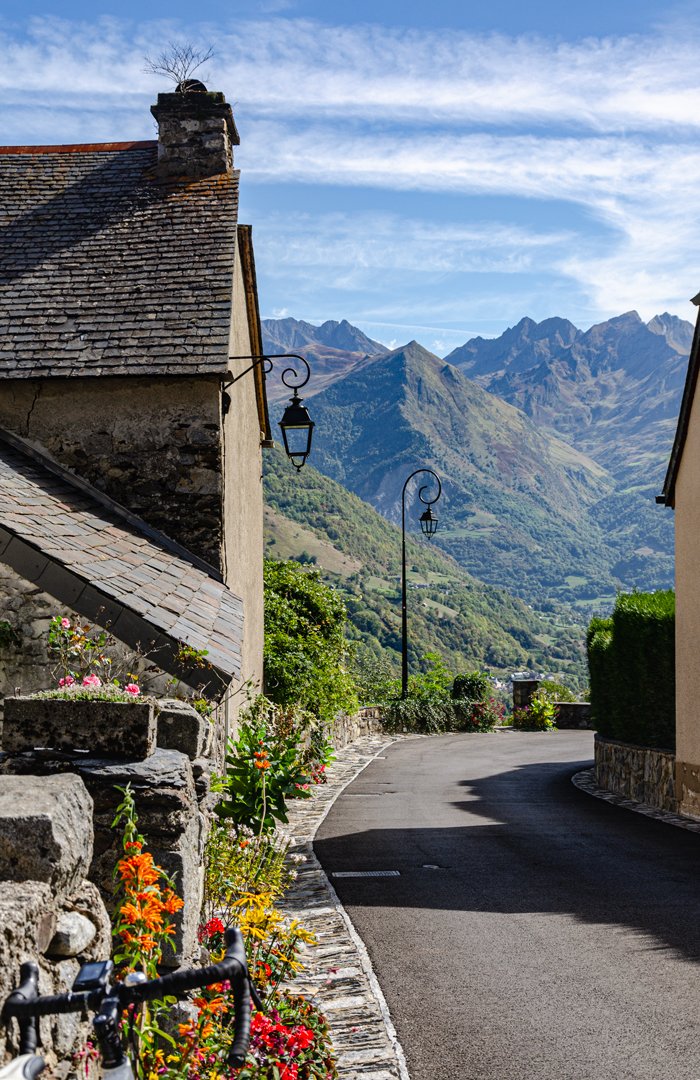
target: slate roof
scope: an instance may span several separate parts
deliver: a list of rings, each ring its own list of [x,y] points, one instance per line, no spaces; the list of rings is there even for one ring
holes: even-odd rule
[[[237,221],[238,172],[193,181],[165,183],[156,179],[157,145],[156,141],[82,146],[0,147],[0,377],[193,374],[226,373]]]
[[[685,385],[674,442],[661,494],[656,497],[656,503],[675,507],[675,486],[685,444],[700,371],[700,314],[699,312],[690,353]],[[700,293],[691,302],[700,308]]]
[[[207,682],[209,694],[220,696],[233,677],[240,677],[244,603],[224,585],[213,569],[118,505],[16,437],[0,429],[0,560],[67,606],[105,627],[127,645],[147,650],[162,669],[176,674],[194,687]],[[175,658],[181,643],[206,651],[211,670],[186,670]]]

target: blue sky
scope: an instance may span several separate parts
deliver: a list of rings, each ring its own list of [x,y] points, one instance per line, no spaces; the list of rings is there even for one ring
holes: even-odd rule
[[[215,47],[205,81],[232,102],[242,140],[235,159],[242,172],[241,219],[253,225],[263,315],[292,315],[312,322],[345,318],[391,346],[415,338],[442,355],[474,335],[495,336],[527,314],[537,320],[559,314],[584,327],[635,307],[645,319],[666,310],[691,320],[696,312],[687,300],[700,290],[700,31],[700,0],[668,5],[649,0],[594,0],[582,5],[520,1],[400,3],[363,0],[341,5],[309,0],[242,0],[237,5],[176,0],[164,3],[3,0],[0,9],[0,144],[112,141],[155,137],[149,106],[168,85],[145,73],[143,59],[174,40]]]

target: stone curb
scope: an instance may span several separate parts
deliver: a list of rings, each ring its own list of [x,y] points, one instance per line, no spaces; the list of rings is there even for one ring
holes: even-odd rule
[[[593,767],[576,773],[572,778],[573,785],[590,795],[617,806],[682,829],[696,833],[700,833],[700,821],[696,822],[689,818],[636,801],[598,787],[595,782]]]
[[[315,934],[318,944],[307,949],[303,957],[304,971],[294,981],[294,990],[312,997],[326,1017],[338,1061],[338,1072],[342,1080],[410,1080],[404,1056],[384,997],[373,970],[369,954],[316,857],[313,848],[313,839],[338,796],[387,747],[405,736],[384,735],[363,737],[339,751],[339,759],[327,771],[327,783],[316,788],[311,799],[294,801],[290,804],[288,825],[282,831],[292,842],[294,852],[305,855],[306,861],[297,867],[297,879],[285,896],[282,906],[285,913],[297,919]]]

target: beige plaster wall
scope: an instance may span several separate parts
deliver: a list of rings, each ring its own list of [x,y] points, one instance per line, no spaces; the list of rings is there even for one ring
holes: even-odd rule
[[[230,399],[230,408],[224,420],[224,470],[226,495],[224,509],[224,573],[227,584],[243,599],[245,612],[242,663],[243,681],[251,679],[257,689],[262,685],[263,632],[263,591],[262,568],[263,544],[263,504],[261,436],[259,418],[256,405],[255,382],[252,370],[227,389]],[[252,351],[248,328],[244,284],[238,252],[235,263],[230,355],[249,355]],[[251,366],[251,360],[230,361],[230,369],[234,375]],[[240,694],[233,707],[241,702]]]
[[[691,415],[687,438],[676,483],[675,523],[676,543],[676,765],[677,796],[681,813],[700,816],[700,657],[700,407],[696,396]]]
[[[59,462],[219,569],[222,540],[223,461],[220,440],[220,392],[218,379],[186,379],[116,378],[111,377],[4,381],[0,386],[0,425],[48,450]]]

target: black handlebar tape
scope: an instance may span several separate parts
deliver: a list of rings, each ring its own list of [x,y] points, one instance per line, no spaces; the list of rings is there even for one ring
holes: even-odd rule
[[[170,996],[181,997],[189,990],[227,981],[232,983],[235,1020],[233,1044],[229,1053],[229,1064],[236,1067],[244,1064],[250,1037],[250,985],[243,939],[240,930],[232,928],[226,931],[225,939],[227,946],[225,957],[219,963],[202,968],[180,970],[147,982],[133,985],[116,984],[110,990],[108,996],[118,999],[121,1008],[149,999]],[[28,1018],[89,1010],[100,1010],[106,995],[103,989],[36,997],[37,987],[31,988],[24,970],[34,966],[38,980],[38,967],[28,964],[21,967],[22,986],[8,997],[3,1010],[4,1018],[14,1017],[32,1023]]]
[[[21,1019],[28,1017],[37,1017],[82,1011],[83,1009],[98,1010],[105,995],[103,990],[96,990],[76,993],[69,992],[64,994],[42,996],[34,1000],[27,1001],[14,998],[15,991],[6,1002],[2,1013],[5,1018],[14,1017]]]
[[[20,985],[8,998],[7,1005],[14,1003],[29,1003],[37,999],[39,992],[38,982],[39,976],[39,969],[36,963],[31,961],[22,964],[20,968]],[[26,1014],[19,1022],[20,1037],[19,1046],[20,1055],[35,1053],[38,1043],[38,1026],[35,1014]],[[3,1019],[9,1019],[12,1013],[3,1009]]]
[[[138,1004],[147,999],[169,996],[182,997],[188,990],[199,988],[226,981],[234,982],[237,975],[241,973],[247,982],[248,975],[245,951],[241,932],[236,929],[226,931],[227,950],[224,958],[218,963],[201,968],[183,969],[148,982],[129,986],[118,984],[113,988],[113,992],[119,995],[122,1005]]]
[[[237,976],[233,978],[232,983],[234,1002],[234,1034],[233,1041],[227,1056],[227,1063],[234,1068],[241,1068],[245,1063],[250,1041],[251,1002],[249,980],[246,972],[240,970]]]

